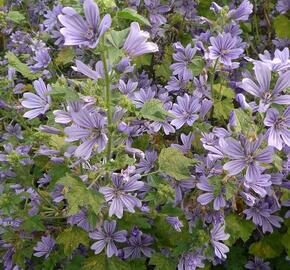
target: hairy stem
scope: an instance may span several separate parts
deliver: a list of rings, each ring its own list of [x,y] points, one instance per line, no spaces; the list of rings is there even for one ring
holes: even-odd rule
[[[107,162],[111,159],[112,145],[112,132],[111,128],[112,122],[112,117],[111,98],[110,79],[109,73],[108,70],[107,59],[106,55],[106,51],[105,49],[102,53],[101,57],[102,59],[105,77],[105,100],[107,112],[107,116],[108,134],[107,152],[106,154]],[[104,44],[104,39],[103,42]]]

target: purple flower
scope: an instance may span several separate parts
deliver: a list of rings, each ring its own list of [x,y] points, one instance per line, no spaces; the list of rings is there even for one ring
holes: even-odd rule
[[[44,173],[42,178],[40,178],[37,182],[39,187],[41,187],[47,184],[51,181],[51,177],[45,173]]]
[[[148,32],[140,30],[140,25],[136,22],[132,22],[130,26],[130,31],[128,36],[123,46],[123,48],[128,55],[132,58],[145,54],[150,53],[156,52],[158,51],[158,47],[155,43],[146,41],[148,40],[150,36]]]
[[[253,182],[249,182],[245,180],[244,182],[244,186],[249,189],[251,189],[256,193],[260,195],[261,197],[265,197],[267,195],[267,191],[266,188],[271,186],[272,182],[271,184],[270,178],[271,180],[271,175],[265,174],[264,175],[260,175],[260,177]]]
[[[132,235],[129,239],[129,246],[123,249],[124,253],[124,258],[126,259],[130,258],[131,259],[139,258],[143,255],[146,257],[151,257],[151,256],[154,251],[153,249],[149,247],[149,246],[153,244],[154,240],[150,235],[144,234],[140,231],[134,235]]]
[[[105,148],[108,139],[104,131],[105,121],[104,117],[100,114],[96,112],[91,113],[85,109],[77,113],[72,115],[74,124],[72,126],[65,128],[64,132],[68,135],[65,141],[71,142],[81,140],[83,141],[81,145],[77,148],[74,154],[78,157],[82,157],[84,159],[89,159],[91,155],[93,149],[96,145],[98,153],[102,152]]]
[[[17,139],[21,140],[23,139],[22,130],[21,132],[21,127],[17,122],[14,126],[11,124],[10,124],[5,127],[5,131],[8,133],[4,133],[3,136],[4,139],[7,139],[11,136],[15,136]]]
[[[190,126],[198,119],[198,115],[196,114],[200,109],[199,99],[196,98],[188,95],[189,94],[186,94],[182,97],[178,96],[177,99],[177,103],[173,104],[173,108],[169,112],[173,114],[176,118],[171,121],[171,124],[175,126],[177,128],[175,129],[180,129],[182,126],[186,124]]]
[[[213,185],[210,185],[206,177],[202,176],[200,177],[201,181],[195,185],[201,190],[205,191],[207,192],[203,194],[198,196],[197,200],[200,204],[205,205],[209,204],[212,201],[214,201],[214,208],[215,210],[219,210],[224,207],[226,206],[226,201],[223,196],[223,189],[222,189],[217,193]]]
[[[85,230],[85,231],[89,231],[93,229],[92,228],[88,220],[88,217],[86,211],[82,210],[80,212],[72,216],[68,217],[67,223],[72,225],[76,225],[81,228]]]
[[[40,49],[35,52],[35,57],[32,58],[37,62],[31,68],[32,71],[34,72],[47,67],[51,61],[51,58],[49,54],[47,49]]]
[[[290,129],[289,131],[290,125],[290,107],[288,107],[284,112],[282,116],[280,117],[279,111],[275,109],[269,109],[264,120],[264,124],[269,127],[270,127],[267,132],[268,140],[268,145],[275,147],[279,150],[281,150],[283,145],[283,142],[288,146],[290,147]]]
[[[195,253],[187,252],[185,253],[184,253],[179,261],[178,266],[178,270],[194,270],[198,268],[204,268],[205,264],[204,266],[203,260],[205,260],[205,257],[198,253]]]
[[[193,181],[193,178],[189,178],[191,179],[185,180],[177,181],[173,179],[171,181],[171,186],[175,189],[175,193],[174,204],[175,206],[182,202],[183,197],[183,193],[185,193],[191,190],[195,187],[195,185]]]
[[[255,256],[254,261],[248,261],[245,266],[246,269],[255,270],[271,270],[270,263],[268,262],[264,262],[263,259],[256,257]]]
[[[273,228],[272,226],[279,228],[281,227],[280,223],[283,222],[283,219],[277,216],[271,214],[274,212],[269,208],[269,204],[265,202],[258,202],[250,208],[243,211],[246,215],[246,219],[252,219],[253,223],[262,227],[262,229],[263,233],[268,232],[273,232]]]
[[[143,107],[144,103],[149,100],[154,98],[155,94],[156,94],[155,91],[152,90],[151,87],[149,87],[145,89],[141,88],[140,91],[135,92],[133,96],[132,94],[132,101],[135,105],[138,109],[139,108]]]
[[[274,53],[274,58],[272,59],[271,55],[268,51],[264,51],[264,54],[259,54],[259,57],[263,63],[264,62],[272,71],[278,72],[285,71],[290,68],[289,49],[290,48],[286,47],[282,50],[276,49]]]
[[[119,81],[118,89],[121,91],[122,94],[129,96],[133,94],[133,93],[136,89],[138,85],[138,82],[134,82],[130,78],[126,84],[122,79],[120,80]]]
[[[193,58],[196,53],[197,49],[191,47],[191,44],[188,44],[185,49],[180,42],[174,43],[174,47],[177,52],[173,54],[173,58],[177,63],[172,64],[170,67],[173,71],[173,75],[178,75],[186,81],[192,79],[193,75],[189,65],[193,63],[192,62]]]
[[[189,82],[190,78],[183,78],[183,77],[179,75],[177,76],[171,76],[170,79],[165,87],[166,88],[168,92],[173,93],[180,93],[185,91],[188,87]]]
[[[253,4],[248,0],[244,0],[237,9],[232,9],[228,12],[227,16],[228,18],[232,18],[237,21],[244,21],[248,20],[250,14],[252,13],[253,9]]]
[[[283,73],[278,79],[274,87],[273,91],[270,91],[271,75],[271,71],[267,65],[261,62],[256,62],[254,66],[255,75],[257,80],[258,84],[251,79],[247,78],[244,78],[239,86],[241,88],[252,95],[259,98],[260,102],[259,111],[264,112],[267,110],[271,103],[286,105],[290,105],[290,95],[281,95],[281,92],[290,86],[290,71]]]
[[[224,164],[223,168],[228,171],[228,175],[236,175],[240,173],[244,169],[246,169],[246,175],[245,177],[248,182],[255,182],[260,177],[262,166],[261,168],[260,163],[271,163],[273,158],[273,147],[267,147],[262,150],[258,150],[263,140],[263,136],[259,136],[255,141],[249,141],[242,137],[240,141],[230,138],[224,140],[222,144],[222,149],[225,154],[232,160]]]
[[[181,232],[181,229],[183,226],[182,222],[180,221],[178,217],[167,216],[166,219],[166,220],[176,231]]]
[[[56,5],[58,6],[54,6],[52,10],[48,10],[44,15],[45,19],[46,18],[43,22],[44,25],[47,31],[50,31],[54,29],[54,28],[58,23],[58,15],[60,15],[63,7],[60,5]]]
[[[21,103],[23,107],[27,108],[32,109],[24,114],[23,116],[27,118],[32,119],[40,115],[45,114],[46,111],[48,111],[51,101],[51,99],[49,95],[47,95],[51,89],[50,85],[45,85],[44,81],[40,78],[40,79],[33,82],[33,85],[36,91],[36,94],[32,93],[25,93],[23,94],[23,98],[24,98]]]
[[[219,241],[229,240],[230,235],[224,232],[225,228],[225,226],[221,224],[218,225],[215,225],[211,231],[211,242],[214,248],[215,255],[219,258],[221,259],[225,259],[227,258],[226,253],[229,252],[229,248],[224,244]]]
[[[137,173],[141,174],[146,173],[144,174],[148,173],[154,168],[156,160],[157,160],[157,152],[153,150],[149,150],[145,151],[145,157],[141,159],[139,163],[136,164],[137,169],[136,172]]]
[[[160,0],[144,0],[145,5],[149,12],[149,17],[152,24],[154,24],[161,25],[166,23],[166,18],[160,14],[162,14],[167,12],[171,9],[170,8],[168,5],[162,5],[160,4]]]
[[[95,254],[99,254],[106,246],[106,251],[107,257],[111,257],[114,255],[118,255],[118,250],[114,242],[117,242],[122,243],[126,242],[127,231],[123,230],[121,231],[115,232],[116,226],[116,221],[114,220],[110,222],[106,220],[105,222],[104,220],[103,230],[98,230],[91,233],[89,233],[89,237],[93,239],[98,241],[94,243],[91,247],[91,249],[95,251]]]
[[[86,21],[71,7],[66,7],[62,9],[63,15],[59,15],[58,18],[61,23],[64,27],[59,30],[63,35],[65,39],[64,45],[82,45],[87,46],[91,48],[95,48],[99,42],[100,37],[110,28],[111,24],[111,16],[107,13],[101,21],[100,17],[98,5],[92,0],[84,0],[84,10]]]
[[[103,65],[102,61],[98,61],[95,66],[95,70],[93,70],[88,66],[79,60],[76,60],[76,67],[73,66],[72,69],[76,71],[81,73],[91,79],[95,80],[95,81],[99,79],[100,78],[104,78],[104,72]]]
[[[141,207],[141,201],[130,193],[141,189],[145,184],[141,181],[137,181],[142,177],[138,174],[134,175],[130,177],[128,181],[124,181],[123,177],[117,174],[113,174],[112,179],[114,187],[102,187],[98,190],[104,195],[106,201],[111,203],[109,211],[109,215],[110,217],[115,214],[118,218],[122,218],[124,208],[131,213],[135,212],[134,207]]]
[[[39,241],[34,249],[35,253],[33,255],[37,257],[40,257],[45,256],[45,259],[47,259],[52,251],[55,245],[55,241],[52,237],[48,235],[49,236],[43,236],[41,237],[41,241]]]
[[[212,60],[219,59],[219,61],[225,65],[230,66],[231,66],[232,62],[231,61],[238,58],[243,52],[243,49],[239,48],[238,49],[237,39],[236,37],[232,37],[231,34],[227,33],[225,34],[220,34],[216,37],[212,37],[210,38],[210,42],[212,46],[209,47],[209,53],[208,57]]]
[[[53,113],[55,117],[55,122],[57,123],[66,124],[70,123],[73,119],[72,120],[72,115],[79,112],[85,107],[83,103],[84,102],[78,101],[70,101],[72,102],[68,102],[68,104],[66,108],[66,110],[57,110],[53,111]]]
[[[189,152],[191,149],[192,143],[194,139],[194,134],[190,132],[188,135],[183,134],[183,132],[180,136],[180,140],[181,138],[182,145],[178,144],[171,144],[171,147],[173,147],[180,150],[181,152],[185,154]]]
[[[276,7],[277,11],[283,14],[286,13],[287,13],[288,10],[290,10],[290,4],[289,0],[278,0]]]

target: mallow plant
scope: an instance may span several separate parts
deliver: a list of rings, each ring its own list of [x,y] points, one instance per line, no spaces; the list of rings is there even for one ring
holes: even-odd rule
[[[116,0],[22,0],[0,1],[0,258],[0,268],[7,270],[29,269],[136,270],[253,269],[290,269],[290,190],[289,173],[290,141],[290,33],[290,3],[284,0],[273,1],[143,0],[120,1]]]

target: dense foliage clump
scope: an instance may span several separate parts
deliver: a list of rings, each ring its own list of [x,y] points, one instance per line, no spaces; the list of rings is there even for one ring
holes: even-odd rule
[[[259,269],[290,269],[290,54],[290,0],[241,1],[175,0],[40,0],[0,0],[0,268],[5,270],[32,269],[132,270]]]

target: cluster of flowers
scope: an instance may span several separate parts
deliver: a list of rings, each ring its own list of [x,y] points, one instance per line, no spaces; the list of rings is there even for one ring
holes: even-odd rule
[[[115,269],[139,269],[163,269],[194,270],[198,268],[223,266],[233,270],[236,262],[242,264],[235,269],[271,269],[278,261],[279,269],[289,269],[289,253],[290,211],[289,180],[290,136],[290,39],[261,32],[260,26],[270,27],[276,16],[288,20],[290,1],[279,0],[270,13],[265,3],[258,4],[251,0],[235,1],[226,7],[211,1],[178,0],[110,1],[26,1],[16,0],[0,8],[0,22],[4,51],[0,69],[1,82],[0,107],[2,130],[0,134],[0,241],[1,267],[6,270],[27,269],[110,269],[112,263]],[[266,18],[258,22],[260,9]],[[276,261],[263,261],[274,257]]]

